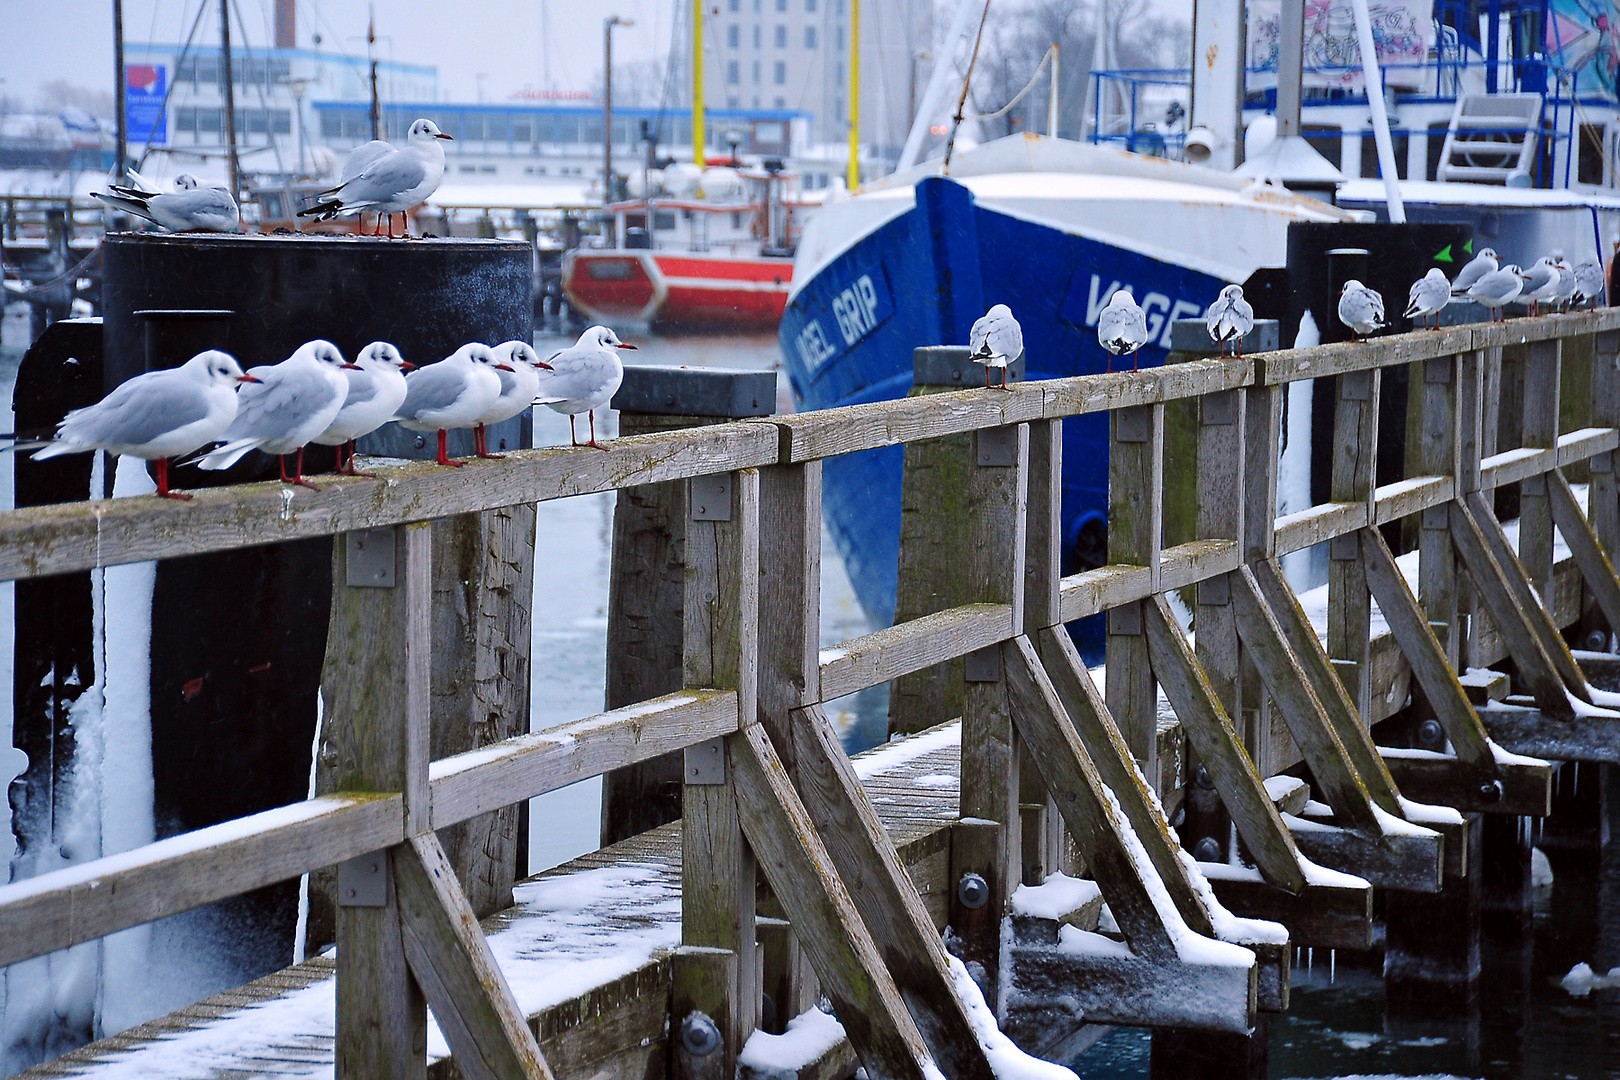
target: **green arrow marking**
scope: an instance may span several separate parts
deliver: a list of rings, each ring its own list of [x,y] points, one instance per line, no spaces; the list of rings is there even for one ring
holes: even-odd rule
[[[1440,262],[1451,263],[1455,261],[1451,251],[1451,245],[1448,244],[1439,252],[1433,257],[1433,261]]]
[[[1463,246],[1464,253],[1472,255],[1473,253],[1473,241],[1471,237]]]

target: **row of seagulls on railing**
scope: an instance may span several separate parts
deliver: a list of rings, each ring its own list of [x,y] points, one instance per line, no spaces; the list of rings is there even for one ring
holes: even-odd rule
[[[303,476],[303,449],[311,443],[338,447],[338,473],[364,477],[354,466],[355,441],[394,420],[409,430],[438,434],[438,465],[460,467],[447,453],[447,433],[472,428],[477,458],[501,458],[488,450],[486,428],[542,404],[570,417],[571,445],[606,449],[595,437],[594,410],[609,402],[623,378],[619,349],[634,349],[605,326],[592,326],[574,344],[543,361],[527,342],[511,341],[495,346],[468,342],[442,361],[414,368],[390,342],[371,342],[350,363],[333,343],[319,339],[301,344],[285,362],[243,370],[233,356],[218,350],[205,350],[176,368],[148,372],[126,381],[96,404],[69,412],[49,442],[21,442],[9,449],[35,449],[34,459],[100,450],[153,462],[159,496],[180,499],[192,497],[170,487],[170,461],[196,454],[184,463],[213,471],[228,469],[253,449],[277,456],[282,482],[320,490]],[[580,411],[591,414],[591,439],[582,445],[576,437],[575,418]],[[289,477],[287,455],[296,458]]]

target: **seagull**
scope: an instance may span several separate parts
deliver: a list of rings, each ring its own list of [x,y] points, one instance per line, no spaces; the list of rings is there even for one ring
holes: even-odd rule
[[[448,358],[421,368],[406,377],[407,394],[394,415],[404,428],[422,432],[438,432],[438,465],[460,467],[465,463],[449,459],[447,452],[447,430],[476,426],[501,395],[500,370],[512,371],[511,366],[498,361],[490,348],[482,343],[469,343],[460,347]]]
[[[190,499],[188,494],[169,489],[168,460],[220,439],[238,413],[237,388],[240,384],[260,382],[253,374],[244,374],[234,357],[217,350],[206,350],[176,368],[147,372],[123,383],[97,404],[69,412],[58,426],[55,439],[32,455],[34,460],[97,449],[156,462],[158,494],[165,498]]]
[[[236,232],[240,226],[240,213],[232,194],[223,187],[201,186],[191,174],[182,174],[175,179],[175,191],[166,193],[147,189],[156,186],[132,170],[135,186],[114,185],[111,192],[95,192],[94,196],[111,206],[152,222],[171,232]]]
[[[1439,329],[1439,314],[1451,300],[1451,285],[1440,268],[1431,268],[1424,277],[1411,286],[1408,306],[1404,313],[1406,318],[1422,318],[1424,327],[1428,328],[1429,315],[1436,316],[1435,329]]]
[[[1548,297],[1549,302],[1558,306],[1561,311],[1567,312],[1571,301],[1577,290],[1576,276],[1573,269],[1560,253],[1554,252],[1554,265],[1557,272],[1557,283],[1552,295]]]
[[[370,476],[356,470],[354,465],[355,441],[393,419],[395,412],[406,396],[406,383],[404,372],[413,369],[393,344],[379,341],[366,345],[356,357],[354,364],[345,366],[342,373],[346,377],[347,393],[344,403],[326,430],[312,440],[318,444],[338,447],[337,473],[353,476]],[[343,461],[347,450],[347,468]]]
[[[1602,263],[1597,258],[1581,261],[1573,268],[1577,284],[1576,296],[1582,301],[1588,302],[1593,307],[1604,301],[1605,293],[1606,277]]]
[[[1381,295],[1354,279],[1346,281],[1342,288],[1337,310],[1339,320],[1364,342],[1370,335],[1386,326],[1384,302]]]
[[[1242,339],[1254,328],[1254,318],[1252,306],[1244,299],[1241,285],[1230,284],[1223,288],[1218,298],[1210,306],[1204,316],[1210,337],[1220,346],[1220,355],[1226,355],[1227,342],[1232,342],[1236,355],[1242,356]]]
[[[1144,312],[1127,290],[1118,288],[1112,295],[1099,316],[1097,330],[1099,340],[1110,355],[1108,366],[1110,372],[1112,357],[1130,351],[1133,356],[1133,370],[1137,369],[1136,352],[1148,339]]]
[[[997,304],[973,324],[970,335],[971,359],[984,367],[986,388],[991,388],[989,371],[993,367],[1001,369],[1000,389],[1007,390],[1006,371],[1009,364],[1016,361],[1024,351],[1021,327],[1006,304]]]
[[[545,363],[550,373],[542,371],[536,404],[543,404],[570,417],[571,445],[579,446],[575,429],[575,416],[582,411],[589,415],[591,435],[589,442],[583,445],[604,449],[598,442],[594,428],[594,409],[609,402],[623,379],[623,366],[615,350],[635,350],[636,346],[620,341],[612,329],[598,325],[587,328],[575,344],[548,357]]]
[[[1539,303],[1548,299],[1556,292],[1558,284],[1558,274],[1555,262],[1551,257],[1543,257],[1524,273],[1525,283],[1517,300],[1526,304],[1530,315],[1539,315]]]
[[[342,187],[361,174],[368,166],[381,157],[393,151],[395,147],[383,140],[370,140],[351,151],[345,159],[338,181],[338,187]],[[359,214],[362,235],[364,235],[364,211]],[[380,234],[381,230],[380,214],[376,230],[373,235]]]
[[[1482,248],[1474,258],[1461,269],[1451,284],[1451,293],[1454,298],[1462,298],[1473,285],[1483,276],[1499,269],[1498,255],[1492,248]]]
[[[1499,321],[1501,310],[1508,303],[1518,298],[1525,284],[1524,274],[1517,265],[1508,264],[1479,278],[1467,291],[1467,297],[1492,310],[1492,321]]]
[[[445,164],[444,150],[437,140],[451,140],[452,136],[442,133],[431,120],[417,119],[409,128],[406,147],[392,148],[386,153],[379,151],[351,178],[320,194],[317,204],[298,212],[299,217],[314,216],[319,220],[326,220],[341,214],[366,211],[389,215],[389,236],[393,237],[392,214],[408,212],[434,193],[441,183]]]
[[[198,458],[198,467],[212,472],[228,469],[253,448],[277,456],[282,482],[320,490],[302,477],[303,447],[328,429],[346,402],[349,386],[345,370],[358,366],[346,363],[340,351],[330,342],[318,338],[300,346],[288,359],[278,364],[252,368],[249,372],[258,384],[240,394],[237,416],[219,439],[224,444]],[[284,455],[297,451],[297,462],[294,477],[286,476]]]
[[[497,361],[497,372],[501,385],[501,392],[494,404],[480,417],[474,429],[476,457],[485,458],[498,458],[502,455],[488,453],[486,426],[512,418],[533,407],[535,399],[539,394],[540,370],[551,370],[551,365],[540,360],[530,344],[513,339],[491,349]]]

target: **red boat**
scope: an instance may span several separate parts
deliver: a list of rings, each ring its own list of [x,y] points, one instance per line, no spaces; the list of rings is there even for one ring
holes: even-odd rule
[[[694,197],[656,197],[613,204],[605,209],[613,220],[615,247],[575,249],[564,256],[561,282],[570,302],[590,320],[610,325],[632,323],[663,329],[722,329],[774,331],[781,319],[792,282],[794,225],[793,206],[781,194],[790,176],[779,171],[750,173],[722,167],[691,176]],[[736,198],[747,184],[754,199]],[[668,179],[679,182],[678,165]]]

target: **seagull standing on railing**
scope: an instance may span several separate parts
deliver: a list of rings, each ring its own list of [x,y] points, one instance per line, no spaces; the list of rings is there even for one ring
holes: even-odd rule
[[[176,368],[151,371],[126,381],[95,405],[73,410],[58,425],[56,437],[31,457],[37,460],[72,453],[100,450],[156,462],[157,494],[165,498],[190,499],[190,495],[169,489],[168,459],[189,453],[220,438],[238,414],[238,385],[259,382],[255,376],[243,373],[236,360],[224,352],[208,349]]]
[[[406,376],[407,394],[395,415],[402,427],[425,433],[436,432],[438,439],[437,464],[459,468],[466,463],[449,459],[447,452],[447,430],[475,427],[501,394],[500,366],[510,371],[510,366],[500,364],[489,347],[480,343],[467,343],[443,360],[420,368]]]
[[[1228,343],[1232,343],[1235,355],[1242,356],[1242,341],[1253,329],[1255,321],[1252,306],[1245,300],[1241,284],[1228,284],[1205,313],[1205,321],[1211,339],[1218,344],[1222,356],[1226,356]]]
[[[594,410],[610,401],[623,380],[623,365],[617,350],[635,350],[636,346],[622,342],[611,328],[598,325],[587,328],[573,346],[550,355],[541,367],[536,404],[544,404],[555,411],[570,416],[571,445],[579,446],[574,420],[581,411],[589,415],[591,436],[587,446],[606,450],[598,441],[594,428]]]
[[[1577,284],[1576,295],[1581,302],[1585,302],[1594,307],[1601,303],[1605,303],[1605,288],[1606,284],[1604,268],[1600,260],[1594,258],[1584,260],[1573,268]]]
[[[999,389],[1008,390],[1006,379],[1007,367],[1021,356],[1024,349],[1021,328],[1007,305],[998,304],[991,307],[986,314],[974,323],[970,332],[970,359],[984,367],[986,389],[991,388],[990,368],[1001,369]]]
[[[1509,264],[1479,277],[1467,291],[1467,297],[1489,308],[1492,314],[1492,321],[1499,321],[1504,307],[1519,297],[1525,284],[1524,274],[1517,265]]]
[[[1525,283],[1518,300],[1527,305],[1529,314],[1533,316],[1538,315],[1540,303],[1551,298],[1557,290],[1558,282],[1558,271],[1554,260],[1550,257],[1542,257],[1524,273]]]
[[[1133,355],[1133,371],[1138,370],[1137,351],[1148,339],[1144,312],[1127,290],[1117,289],[1099,315],[1097,327],[1098,339],[1110,356],[1107,367],[1111,373],[1111,359],[1128,351]]]
[[[320,490],[302,476],[303,447],[327,430],[347,400],[349,386],[345,371],[351,367],[334,344],[318,338],[299,347],[287,360],[275,365],[255,367],[247,373],[255,378],[240,394],[236,416],[220,438],[224,444],[202,456],[196,464],[206,471],[226,470],[254,448],[277,457],[282,482]],[[295,476],[287,477],[285,455],[297,452]]]
[[[318,444],[338,447],[337,473],[352,476],[369,476],[373,474],[357,472],[354,465],[355,440],[374,431],[391,420],[406,394],[405,372],[414,368],[391,343],[374,342],[364,347],[357,356],[354,364],[343,368],[349,387],[344,404],[326,430],[311,441]]]
[[[1342,288],[1337,310],[1339,320],[1364,342],[1370,335],[1386,326],[1384,302],[1381,295],[1354,279],[1345,282]]]
[[[496,370],[501,383],[501,392],[495,403],[480,418],[474,430],[476,456],[482,458],[499,458],[503,455],[488,452],[486,426],[504,421],[531,409],[538,394],[541,370],[551,370],[550,365],[540,360],[531,346],[523,341],[513,340],[494,347],[492,351],[497,361]]]
[[[1451,284],[1439,268],[1431,268],[1426,275],[1411,286],[1408,306],[1404,313],[1407,318],[1421,318],[1426,330],[1430,315],[1436,316],[1434,329],[1439,330],[1439,314],[1451,300]]]
[[[1461,299],[1465,297],[1469,289],[1484,276],[1499,269],[1498,255],[1492,248],[1482,248],[1474,258],[1461,269],[1451,284],[1451,291],[1453,299]]]

